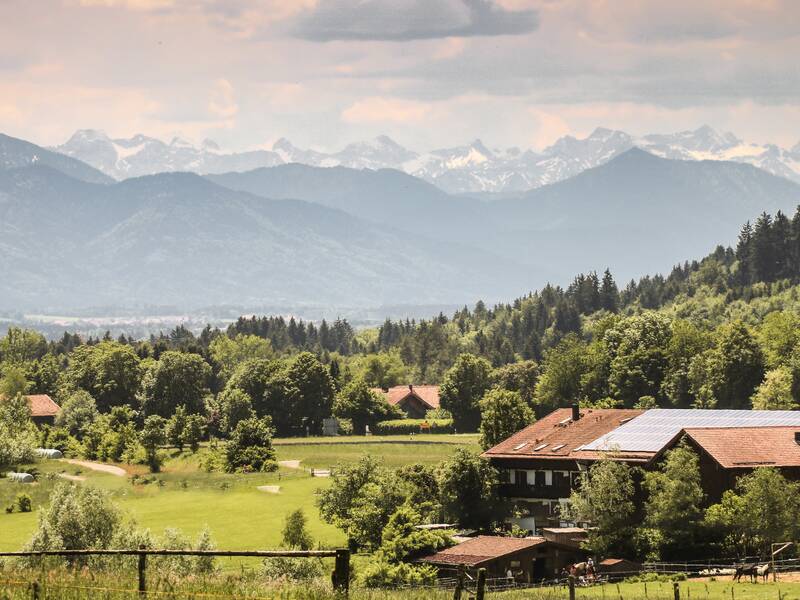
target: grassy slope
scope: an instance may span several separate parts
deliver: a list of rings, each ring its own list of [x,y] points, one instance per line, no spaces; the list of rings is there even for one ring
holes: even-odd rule
[[[109,490],[120,507],[142,527],[149,528],[157,536],[167,527],[178,527],[193,538],[207,524],[221,549],[262,549],[276,547],[280,541],[282,524],[287,513],[302,507],[308,517],[311,533],[319,543],[330,546],[341,545],[345,538],[338,529],[320,521],[315,504],[315,490],[330,483],[328,478],[312,478],[304,470],[282,469],[277,473],[238,475],[201,472],[197,466],[197,456],[173,454],[158,477],[164,484],[132,485],[128,479],[78,468],[57,461],[41,462],[37,466],[43,475],[36,485],[21,485],[0,479],[0,509],[12,502],[17,493],[24,492],[32,495],[34,508],[45,504],[51,489],[58,479],[46,475],[62,471],[87,477],[87,484]],[[366,453],[384,459],[387,465],[396,466],[418,462],[433,464],[447,457],[458,447],[467,447],[477,451],[477,436],[416,436],[412,442],[408,436],[276,440],[279,460],[302,460],[305,467],[326,468],[341,462],[354,462]],[[0,551],[18,550],[36,527],[38,511],[24,514],[0,512]],[[271,494],[255,489],[261,485],[281,485],[281,494]],[[146,474],[144,467],[125,467],[131,472]]]

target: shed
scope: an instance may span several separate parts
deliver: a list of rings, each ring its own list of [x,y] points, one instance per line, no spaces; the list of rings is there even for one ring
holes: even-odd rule
[[[417,560],[439,567],[446,576],[452,576],[454,569],[461,565],[472,571],[482,568],[486,569],[489,578],[504,578],[510,570],[516,581],[526,583],[554,579],[565,566],[584,559],[585,553],[576,548],[550,542],[542,537],[519,538],[481,535],[467,540],[452,547]]]
[[[642,569],[642,564],[631,560],[619,558],[606,558],[598,564],[600,575],[607,575],[612,578],[620,578],[625,577],[639,573]]]

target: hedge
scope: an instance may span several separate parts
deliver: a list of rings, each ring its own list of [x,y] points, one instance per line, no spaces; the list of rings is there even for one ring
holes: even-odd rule
[[[401,419],[395,420],[384,421],[377,423],[374,429],[374,433],[380,435],[404,434],[419,433],[422,431],[421,426],[424,422],[430,425],[430,429],[425,430],[425,433],[434,433],[441,434],[454,432],[453,423],[452,419]]]

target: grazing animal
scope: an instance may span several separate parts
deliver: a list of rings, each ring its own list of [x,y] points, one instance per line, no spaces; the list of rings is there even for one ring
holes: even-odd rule
[[[771,571],[771,563],[766,563],[757,567],[757,576],[763,579],[763,582],[767,582],[769,575]]]
[[[574,577],[582,582],[588,580],[592,581],[596,579],[596,574],[595,567],[586,562],[580,562],[567,566],[564,570],[565,574]]]
[[[758,572],[757,574],[758,566],[757,562],[751,564],[744,564],[738,565],[737,564],[733,580],[740,583],[742,576],[749,576],[752,583],[757,580]]]

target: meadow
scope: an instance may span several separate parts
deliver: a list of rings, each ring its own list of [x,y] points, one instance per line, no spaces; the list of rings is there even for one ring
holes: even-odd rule
[[[341,597],[333,593],[330,582],[322,578],[308,583],[266,582],[254,571],[177,581],[155,577],[148,579],[148,589],[153,598],[169,598],[204,597],[297,600],[327,600]],[[136,577],[133,571],[116,572],[112,574],[95,571],[72,571],[54,570],[42,575],[41,571],[16,573],[0,570],[0,586],[5,600],[31,598],[30,582],[37,580],[41,582],[42,597],[60,600],[102,597],[111,600],[136,597]],[[680,600],[796,600],[800,597],[800,582],[743,583],[733,584],[729,581],[707,581],[698,580],[679,582]],[[668,581],[652,581],[645,583],[612,583],[576,589],[576,599],[581,600],[674,600],[673,584]],[[357,600],[451,600],[453,591],[426,587],[391,590],[375,590],[351,587],[350,598]],[[499,600],[567,600],[568,589],[561,585],[493,592],[489,591],[487,596]],[[473,590],[468,589],[463,598],[474,597]]]
[[[435,464],[462,446],[478,451],[477,435],[425,435],[421,436],[401,436],[281,439],[275,441],[278,461],[301,461],[299,469],[282,467],[277,472],[245,474],[207,473],[200,468],[200,458],[207,449],[202,447],[198,454],[171,452],[160,474],[149,474],[142,465],[121,465],[130,476],[124,477],[99,472],[60,461],[41,461],[34,466],[41,472],[36,484],[18,484],[0,478],[0,509],[12,504],[18,493],[27,493],[32,497],[34,510],[29,513],[0,513],[0,551],[18,551],[30,537],[36,526],[39,508],[46,503],[53,486],[66,475],[85,479],[81,483],[108,490],[122,510],[142,528],[149,528],[156,537],[169,527],[177,527],[192,539],[208,525],[219,548],[248,550],[269,549],[279,546],[285,515],[301,507],[307,516],[310,532],[318,544],[329,547],[340,546],[346,542],[344,536],[337,528],[320,521],[315,503],[315,491],[329,484],[329,478],[312,477],[308,469],[328,469],[339,463],[352,463],[366,454],[378,458],[393,467],[414,463]],[[278,493],[260,491],[259,486],[279,486]],[[138,483],[132,483],[132,475],[139,475]]]

